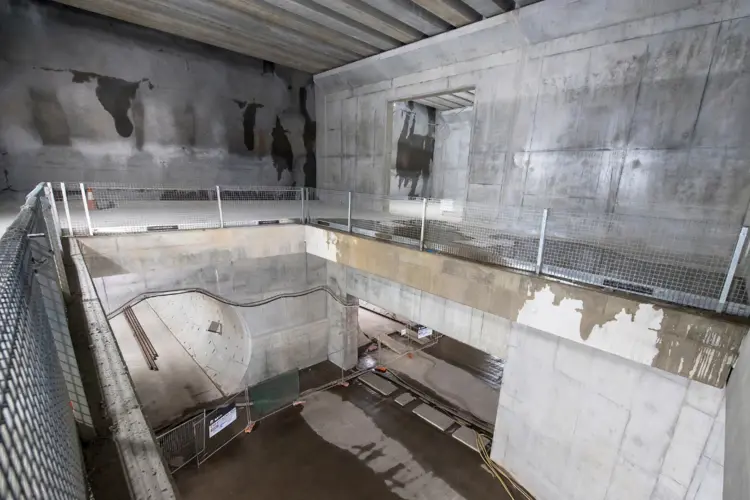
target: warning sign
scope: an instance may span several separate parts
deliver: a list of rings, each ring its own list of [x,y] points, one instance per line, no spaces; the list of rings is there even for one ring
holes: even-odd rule
[[[218,410],[217,411],[216,415],[210,418],[209,423],[209,438],[214,436],[227,427],[237,419],[237,409],[233,402],[232,404]]]

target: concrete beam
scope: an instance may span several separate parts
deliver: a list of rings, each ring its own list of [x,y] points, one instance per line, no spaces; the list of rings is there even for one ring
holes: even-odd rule
[[[747,325],[731,322],[721,317],[605,292],[601,290],[552,281],[545,278],[458,259],[445,255],[421,252],[400,246],[308,226],[306,230],[306,252],[338,263],[493,315],[516,324],[533,328],[649,366],[717,387],[724,387],[731,366],[737,358],[740,344],[748,330]]]
[[[219,32],[206,28],[189,24],[159,13],[146,13],[138,9],[102,0],[58,0],[64,4],[153,29],[169,33],[178,36],[189,38],[211,45],[250,56],[272,61],[276,63],[309,72],[317,72],[326,67],[321,64],[297,58],[292,54],[248,40],[241,43]]]
[[[388,50],[400,46],[399,42],[362,24],[351,20],[332,10],[308,0],[274,0],[274,4],[280,8],[303,17],[365,43],[383,50]]]
[[[206,3],[196,0],[177,1],[173,0],[127,0],[127,2],[147,12],[156,11],[216,30],[224,31],[230,37],[246,38],[269,46],[278,48],[312,61],[318,61],[326,65],[333,66],[353,60],[353,53],[334,48],[288,30],[264,23],[235,10],[211,3]]]
[[[512,0],[463,0],[468,6],[485,18],[491,17],[513,9],[514,5]]]
[[[219,0],[220,2],[239,10],[243,11],[267,22],[276,24],[320,40],[329,44],[342,48],[362,56],[368,56],[380,52],[375,47],[348,36],[343,36],[340,32],[324,27],[324,26],[260,0],[248,0],[240,2],[236,0]]]
[[[438,17],[409,0],[363,0],[368,4],[377,9],[395,18],[400,20],[427,35],[435,35],[451,29],[450,25]]]
[[[317,3],[342,14],[366,26],[368,26],[382,33],[403,43],[409,43],[421,39],[424,35],[419,31],[404,23],[399,20],[388,15],[360,0],[315,0]]]
[[[481,16],[475,11],[467,5],[459,0],[412,0],[417,4],[454,26],[459,27],[481,20]]]

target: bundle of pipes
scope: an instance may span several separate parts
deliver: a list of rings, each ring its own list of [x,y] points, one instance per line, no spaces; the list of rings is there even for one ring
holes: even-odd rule
[[[131,307],[126,307],[124,310],[125,317],[129,325],[140,348],[146,362],[150,370],[158,371],[158,367],[155,361],[158,357],[158,353],[156,351],[147,335],[136,316]]]

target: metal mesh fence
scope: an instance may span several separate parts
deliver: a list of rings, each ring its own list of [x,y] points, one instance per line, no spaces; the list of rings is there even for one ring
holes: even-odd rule
[[[51,190],[56,201],[53,210],[64,235],[82,235],[106,233],[205,228],[293,222],[303,221],[469,259],[606,287],[689,306],[714,310],[723,308],[720,301],[736,243],[739,226],[714,222],[677,220],[616,214],[586,214],[553,210],[549,212],[544,242],[544,252],[539,254],[544,209],[495,206],[446,200],[425,200],[317,189],[224,186],[205,189],[150,187],[93,184],[89,185],[55,183]],[[750,307],[746,281],[750,275],[750,259],[744,249],[733,278],[727,289],[726,312],[750,317]]]
[[[203,452],[198,455],[198,464],[201,464],[238,436],[245,432],[251,422],[247,389],[227,399],[223,405],[206,413],[204,426],[205,446]]]
[[[167,431],[158,436],[157,440],[165,460],[170,468],[170,472],[174,473],[192,460],[197,458],[205,449],[205,422],[206,412],[205,411]]]
[[[0,240],[0,332],[0,469],[0,497],[11,499],[29,498],[80,499],[86,496],[80,446],[77,436],[69,396],[57,356],[55,344],[46,314],[41,287],[34,274],[39,262],[31,256],[35,238],[45,237],[40,197],[41,187],[30,195],[18,216]]]
[[[531,271],[535,269],[539,244],[542,215],[543,210],[514,207],[491,207],[469,203],[463,204],[455,203],[450,200],[429,200],[427,205],[425,235],[425,249],[451,254],[473,260]]]
[[[409,245],[418,246],[420,241],[422,218],[423,203],[422,199],[395,198],[381,195],[376,195],[352,193],[351,217],[352,231],[359,234]]]
[[[737,239],[738,228],[714,222],[673,220],[613,214],[578,214],[552,211],[548,220],[542,270],[545,274],[649,296],[685,305],[709,309],[716,309]]]
[[[317,224],[344,230],[348,230],[349,193],[345,192],[319,189],[308,189],[307,212],[307,216],[310,223]]]
[[[302,220],[303,203],[302,198],[303,190],[298,188],[272,187],[221,186],[217,188],[220,194],[223,227],[263,224],[296,222]]]

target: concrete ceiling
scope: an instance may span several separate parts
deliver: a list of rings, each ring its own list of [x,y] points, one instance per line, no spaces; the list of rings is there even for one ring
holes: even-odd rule
[[[465,108],[473,106],[475,92],[473,89],[464,91],[436,95],[434,96],[415,99],[411,99],[415,102],[426,106],[435,108],[439,111],[445,111]]]
[[[508,11],[537,0],[204,0],[56,0],[64,4],[198,41],[308,72],[317,73]]]

